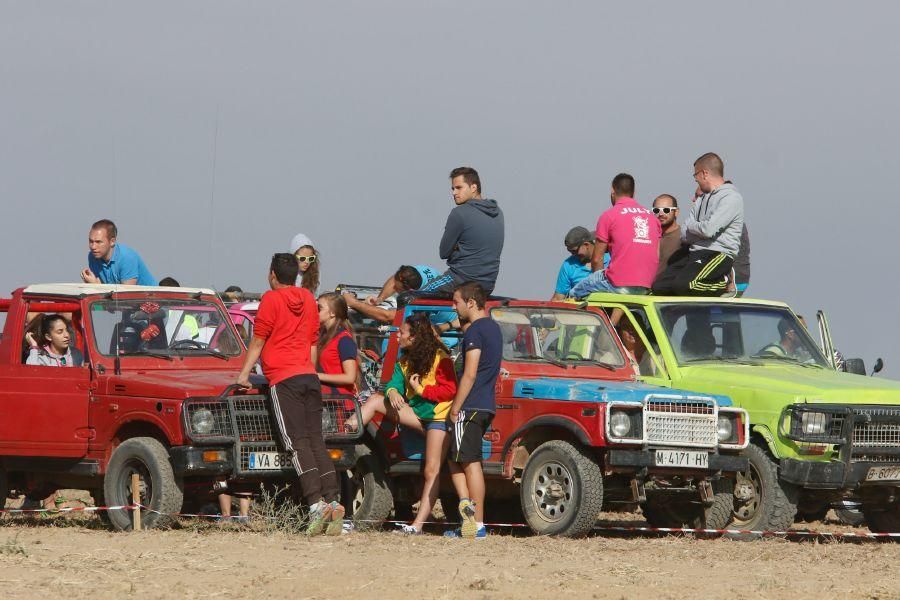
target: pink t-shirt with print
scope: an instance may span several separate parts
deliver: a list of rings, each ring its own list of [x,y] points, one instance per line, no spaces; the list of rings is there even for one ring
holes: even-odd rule
[[[651,287],[655,278],[659,260],[658,247],[661,236],[661,226],[651,211],[641,206],[633,198],[619,198],[614,206],[603,213],[598,220],[596,231],[596,238],[608,244],[611,260],[605,272],[609,282],[618,287]]]

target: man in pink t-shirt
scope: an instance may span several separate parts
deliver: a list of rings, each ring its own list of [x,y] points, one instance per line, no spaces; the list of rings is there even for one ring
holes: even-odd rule
[[[596,239],[592,260],[593,273],[574,287],[570,293],[571,297],[582,297],[598,291],[645,294],[651,287],[655,278],[659,259],[659,241],[661,237],[661,226],[650,210],[641,206],[633,199],[635,187],[634,177],[622,172],[613,179],[610,198],[613,206],[600,216],[595,233]],[[603,255],[608,250],[611,256],[609,266],[603,270]]]

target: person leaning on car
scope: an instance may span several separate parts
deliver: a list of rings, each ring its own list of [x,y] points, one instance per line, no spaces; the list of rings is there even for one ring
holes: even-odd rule
[[[94,222],[89,233],[89,243],[88,268],[82,270],[81,279],[86,283],[95,283],[134,285],[156,286],[157,282],[138,253],[131,248],[117,242],[117,227],[112,221],[105,219]]]

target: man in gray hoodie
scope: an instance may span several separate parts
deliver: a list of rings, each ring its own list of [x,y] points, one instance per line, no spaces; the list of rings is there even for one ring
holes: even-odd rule
[[[703,194],[694,202],[688,217],[682,226],[681,235],[682,243],[688,247],[683,248],[679,257],[673,257],[665,271],[658,276],[652,288],[654,295],[719,296],[727,289],[726,276],[730,273],[735,259],[741,247],[741,237],[744,226],[743,199],[735,186],[724,179],[724,164],[720,157],[713,153],[706,153],[694,162],[694,178]]]
[[[495,200],[482,198],[481,182],[477,171],[469,167],[460,167],[453,170],[450,174],[452,196],[456,205],[449,214],[439,248],[440,257],[447,261],[447,272],[419,290],[426,293],[451,293],[459,285],[466,282],[477,282],[489,294],[493,291],[500,268],[500,257],[504,242],[504,215]]]

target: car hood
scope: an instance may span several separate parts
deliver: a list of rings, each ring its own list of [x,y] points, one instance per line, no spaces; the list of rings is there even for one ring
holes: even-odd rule
[[[718,390],[746,390],[758,394],[792,395],[793,401],[866,404],[900,404],[900,382],[879,378],[851,374],[823,368],[796,365],[768,364],[764,366],[754,365],[733,365],[706,364],[680,368],[682,385],[696,389],[706,385],[714,386]]]
[[[157,370],[140,372],[125,372],[121,375],[108,377],[106,391],[109,395],[122,396],[134,396],[164,399],[183,399],[191,397],[201,397],[218,396],[234,383],[237,376],[237,369],[230,370],[176,371]]]
[[[625,382],[559,378],[522,378],[515,381],[513,391],[515,397],[582,402],[642,402],[649,394],[660,394],[668,397],[680,395],[686,397],[697,397],[699,393],[668,388],[636,382]],[[731,401],[727,396],[712,394],[700,394],[705,397],[714,399],[721,406],[731,406]]]

